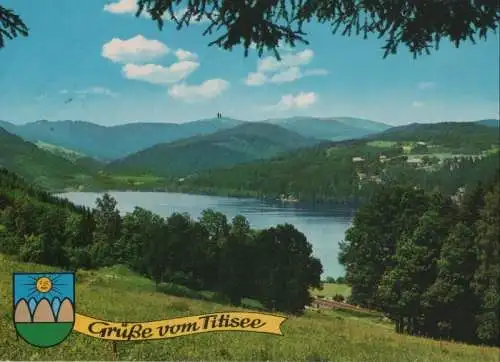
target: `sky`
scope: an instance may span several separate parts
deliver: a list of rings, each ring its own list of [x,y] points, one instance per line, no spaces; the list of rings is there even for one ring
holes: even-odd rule
[[[74,275],[70,273],[14,273],[14,306],[21,299],[29,300],[34,299],[37,303],[41,298],[46,298],[50,301],[54,298],[58,298],[61,302],[64,298],[68,298],[72,301],[74,301]],[[41,277],[47,277],[53,282],[53,289],[48,293],[41,293],[36,291],[36,280]]]
[[[18,124],[40,120],[81,120],[107,125],[135,122],[169,122],[178,123],[213,117],[220,111],[224,116],[250,121],[297,116],[331,117],[340,116],[360,117],[393,125],[400,125],[416,122],[466,121],[499,117],[499,55],[498,34],[491,34],[488,40],[476,44],[466,43],[457,49],[444,40],[439,50],[415,59],[405,47],[383,60],[382,41],[373,36],[366,40],[361,37],[344,37],[332,34],[327,26],[313,23],[305,28],[309,45],[279,48],[283,60],[278,63],[270,53],[260,58],[254,49],[245,59],[243,47],[238,46],[227,52],[207,44],[216,37],[201,35],[208,24],[203,20],[179,31],[168,21],[161,32],[155,23],[146,16],[135,18],[135,0],[43,0],[2,0],[2,6],[16,10],[31,30],[29,37],[9,40],[0,53],[0,119]]]

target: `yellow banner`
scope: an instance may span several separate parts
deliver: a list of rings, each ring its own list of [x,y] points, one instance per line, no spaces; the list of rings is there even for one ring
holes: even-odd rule
[[[113,322],[101,320],[79,314],[75,314],[74,331],[93,337],[106,340],[121,341],[136,341],[151,340],[171,338],[209,332],[232,331],[241,331],[272,334],[279,335],[283,335],[280,329],[281,325],[287,318],[269,314],[247,312],[223,312],[217,313],[177,318],[165,320],[146,322]]]

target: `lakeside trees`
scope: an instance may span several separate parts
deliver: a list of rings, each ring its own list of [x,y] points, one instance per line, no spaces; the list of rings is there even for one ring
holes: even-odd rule
[[[485,184],[480,183],[467,189],[465,195],[456,202],[438,193],[424,192],[413,187],[389,186],[383,188],[356,214],[352,228],[346,234],[346,240],[342,245],[339,261],[345,265],[347,282],[352,286],[351,302],[383,311],[394,320],[397,332],[440,338],[446,338],[465,342],[480,343],[499,346],[500,276],[499,218],[500,202],[499,172],[497,167],[496,177]]]
[[[321,262],[312,256],[312,248],[305,236],[291,225],[286,224],[263,230],[252,230],[244,216],[237,216],[229,223],[224,214],[206,209],[197,221],[188,215],[175,213],[165,218],[138,207],[132,212],[120,217],[116,201],[109,194],[97,199],[96,208],[92,210],[74,205],[33,188],[15,175],[0,168],[0,252],[16,256],[23,261],[57,266],[65,269],[92,268],[122,264],[139,273],[152,279],[158,285],[163,282],[171,282],[197,289],[210,290],[226,296],[232,304],[240,304],[242,298],[247,297],[260,301],[265,307],[291,313],[300,313],[309,302],[309,287],[319,287],[322,270]]]

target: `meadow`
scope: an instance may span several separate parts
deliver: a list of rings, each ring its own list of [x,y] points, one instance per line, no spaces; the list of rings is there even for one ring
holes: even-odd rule
[[[234,332],[209,333],[158,341],[117,343],[117,355],[113,355],[113,348],[110,342],[72,333],[65,342],[55,347],[43,350],[16,339],[12,318],[11,272],[43,272],[58,271],[51,267],[17,262],[0,254],[0,360],[110,360],[114,358],[125,360],[294,360],[321,361],[427,361],[498,361],[499,349],[444,342],[396,334],[392,325],[372,315],[336,311],[306,312],[302,317],[289,316],[282,327],[284,336],[261,335],[256,333]],[[166,293],[182,294],[187,291],[179,287],[175,293],[172,286],[162,286],[161,292],[156,292],[153,282],[133,274],[121,266],[93,271],[77,271],[76,309],[78,313],[112,321],[123,321],[127,320],[146,321],[233,310],[241,310],[210,299],[209,294],[202,298],[194,292],[191,298],[175,296]]]
[[[329,298],[333,297],[338,294],[344,296],[346,299],[350,294],[350,288],[349,286],[345,284],[332,283],[328,283],[324,282],[321,289],[312,289],[310,294],[316,297],[320,296],[324,297]]]

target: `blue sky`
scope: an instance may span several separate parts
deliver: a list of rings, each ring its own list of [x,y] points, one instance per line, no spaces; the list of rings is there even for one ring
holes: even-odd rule
[[[42,298],[46,298],[50,301],[55,298],[58,298],[61,302],[64,298],[68,298],[72,301],[74,301],[74,275],[71,273],[19,273],[14,274],[15,279],[14,290],[14,305],[22,298],[28,300],[33,299],[37,302]],[[54,289],[49,293],[40,293],[36,291],[36,280],[41,277],[47,277],[52,280]]]
[[[52,120],[77,119],[107,125],[141,121],[160,122],[181,122],[212,117],[219,111],[226,116],[247,120],[295,116],[347,116],[360,117],[395,125],[416,122],[461,121],[499,117],[498,65],[499,59],[498,35],[490,35],[489,41],[463,45],[458,49],[444,41],[439,51],[415,60],[405,48],[386,59],[382,58],[381,41],[373,37],[367,40],[355,37],[332,36],[326,26],[312,24],[307,27],[309,46],[281,50],[285,60],[279,64],[270,58],[260,60],[254,50],[246,59],[240,46],[230,52],[207,46],[212,37],[201,35],[207,24],[201,22],[179,32],[169,22],[161,32],[150,19],[133,17],[134,0],[43,0],[3,0],[1,5],[13,8],[21,15],[30,28],[30,36],[9,41],[4,49],[0,50],[0,119],[20,123],[44,119]]]

